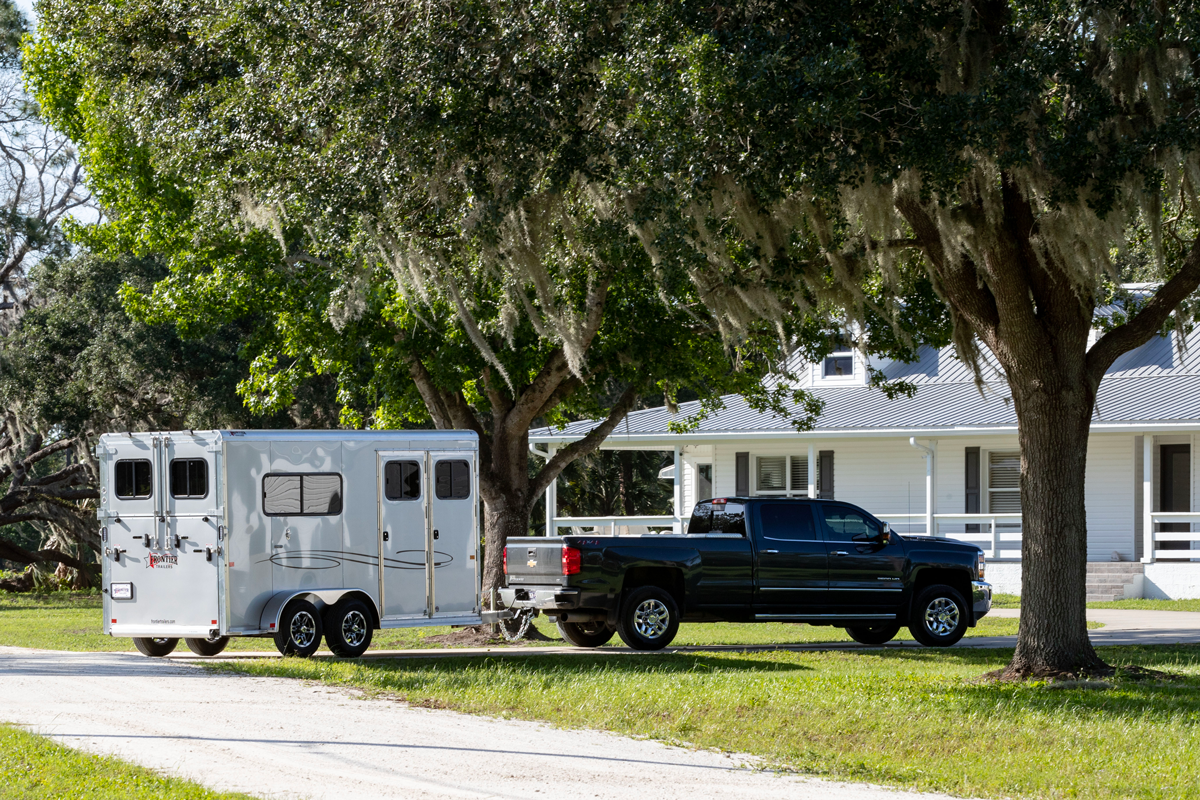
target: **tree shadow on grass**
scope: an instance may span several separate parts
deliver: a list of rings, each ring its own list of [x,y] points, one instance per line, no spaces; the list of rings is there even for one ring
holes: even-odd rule
[[[689,653],[653,654],[619,650],[595,655],[550,655],[466,657],[443,656],[432,658],[374,659],[369,662],[372,669],[391,672],[420,670],[435,673],[451,673],[508,668],[532,674],[593,674],[599,671],[635,675],[710,672],[774,672],[811,671],[813,667],[803,664],[765,659],[750,659],[731,654],[727,656]]]

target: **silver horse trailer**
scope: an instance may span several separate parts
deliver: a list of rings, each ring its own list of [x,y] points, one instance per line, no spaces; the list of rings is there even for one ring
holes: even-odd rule
[[[160,657],[172,651],[182,637],[196,654],[217,655],[232,636],[270,636],[283,654],[312,655],[323,636],[334,654],[353,658],[368,648],[374,628],[481,624],[477,435],[462,431],[187,431],[103,435],[97,447],[101,486],[99,514],[103,552],[104,629],[109,635],[132,637],[141,653]]]

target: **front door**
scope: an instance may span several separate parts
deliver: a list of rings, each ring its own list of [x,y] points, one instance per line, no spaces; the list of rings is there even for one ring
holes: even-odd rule
[[[1186,444],[1160,445],[1160,512],[1190,512],[1190,445]],[[1175,541],[1163,541],[1156,544],[1157,548],[1163,550],[1188,550],[1191,546],[1189,542]],[[1188,532],[1191,524],[1186,523],[1159,523],[1161,532]]]
[[[754,607],[756,616],[762,618],[811,615],[822,613],[827,602],[828,586],[826,549],[815,525],[811,502],[764,502],[757,505],[757,523],[754,527],[758,554]]]
[[[477,479],[474,453],[467,451],[430,453],[433,490],[430,497],[431,535],[429,542],[430,561],[433,565],[433,617],[462,617],[478,613],[479,574],[477,569],[479,548]]]
[[[873,614],[898,612],[902,595],[902,581],[906,556],[902,544],[892,536],[882,543],[878,538],[883,529],[882,524],[862,510],[847,504],[827,503],[819,505],[818,516],[823,523],[828,555],[829,600],[831,612],[840,614],[853,613]]]
[[[431,584],[427,540],[431,535],[427,513],[429,493],[427,477],[427,460],[424,452],[380,451],[377,455],[378,469],[380,575],[383,615],[385,619],[408,619],[428,616],[429,607],[428,596]]]

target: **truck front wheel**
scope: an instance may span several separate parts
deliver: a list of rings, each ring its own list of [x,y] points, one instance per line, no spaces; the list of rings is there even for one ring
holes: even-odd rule
[[[617,630],[621,639],[631,648],[648,651],[659,650],[669,645],[676,635],[679,627],[679,613],[676,603],[670,594],[657,586],[644,586],[632,590],[626,597],[620,611]]]
[[[901,626],[899,622],[888,622],[882,624],[867,626],[853,626],[844,628],[854,641],[867,645],[881,645],[893,639],[898,632]]]
[[[917,595],[911,610],[909,628],[915,640],[926,646],[946,647],[957,643],[964,635],[968,626],[966,602],[958,591],[947,585],[934,585],[926,588]]]
[[[577,647],[592,648],[602,646],[612,638],[615,630],[607,625],[603,620],[576,623],[557,621],[557,630],[564,640]]]
[[[179,638],[134,638],[133,642],[137,650],[144,655],[152,657],[163,657],[173,652],[179,642]]]

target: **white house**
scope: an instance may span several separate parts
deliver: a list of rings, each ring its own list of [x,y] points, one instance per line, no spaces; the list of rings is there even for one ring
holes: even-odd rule
[[[684,531],[694,502],[716,495],[816,496],[846,500],[868,509],[901,533],[945,536],[977,542],[989,557],[988,577],[999,592],[1020,592],[1020,537],[1019,460],[1015,414],[1004,382],[993,364],[982,395],[970,371],[950,349],[924,348],[917,363],[875,363],[887,376],[916,384],[915,397],[892,400],[867,385],[865,363],[856,351],[837,352],[818,364],[795,364],[802,384],[826,402],[814,430],[798,434],[787,420],[754,411],[738,396],[725,397],[725,407],[687,434],[670,434],[667,424],[695,412],[698,404],[683,404],[674,418],[664,407],[632,412],[602,446],[606,449],[666,450],[674,452],[675,509],[672,517],[557,518],[553,486],[547,493],[547,534],[561,528],[608,528],[618,533],[658,526]],[[1200,332],[1195,332],[1181,353],[1173,337],[1160,337],[1116,361],[1101,384],[1090,436],[1086,480],[1089,598],[1149,597],[1200,598],[1200,558],[1180,551],[1200,550],[1200,514],[1192,509],[1199,485],[1196,452],[1200,431]],[[531,447],[540,455],[582,437],[596,423],[584,420],[561,429],[531,430]]]

